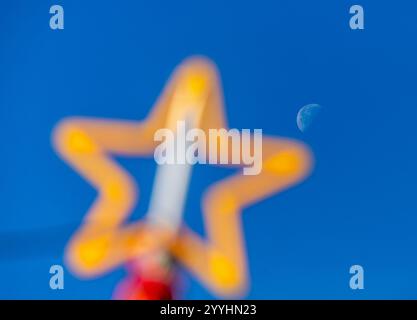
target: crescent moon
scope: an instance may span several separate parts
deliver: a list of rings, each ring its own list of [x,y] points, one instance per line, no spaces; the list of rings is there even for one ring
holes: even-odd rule
[[[320,111],[323,108],[318,104],[310,104],[305,106],[304,106],[298,111],[296,120],[297,124],[297,126],[301,132],[305,132],[310,126],[314,119]]]

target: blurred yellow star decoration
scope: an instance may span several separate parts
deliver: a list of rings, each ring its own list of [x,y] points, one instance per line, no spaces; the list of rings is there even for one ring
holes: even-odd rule
[[[96,189],[98,194],[93,204],[88,210],[81,226],[70,240],[65,252],[66,262],[73,272],[81,277],[96,277],[154,250],[167,249],[177,261],[211,291],[220,296],[239,296],[245,293],[248,287],[247,261],[242,229],[241,212],[247,207],[302,181],[310,172],[312,159],[309,149],[301,143],[290,139],[263,136],[262,141],[262,171],[257,175],[244,175],[241,171],[210,186],[202,199],[202,208],[206,240],[185,225],[175,234],[161,227],[151,226],[143,220],[127,224],[126,220],[137,204],[139,189],[131,175],[113,159],[112,155],[121,156],[152,157],[157,144],[154,140],[154,133],[160,128],[172,126],[172,119],[180,119],[186,108],[192,107],[199,116],[198,127],[206,132],[211,128],[227,128],[220,82],[216,68],[211,61],[202,57],[191,57],[182,62],[176,69],[164,91],[145,120],[136,122],[93,118],[73,117],[62,120],[55,128],[52,139],[55,150],[70,166]]]

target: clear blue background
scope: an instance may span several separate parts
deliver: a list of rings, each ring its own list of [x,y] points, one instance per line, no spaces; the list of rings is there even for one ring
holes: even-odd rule
[[[0,6],[0,212],[0,298],[109,298],[115,285],[124,275],[123,268],[92,281],[82,281],[65,272],[65,291],[49,290],[49,266],[62,263],[63,247],[94,199],[95,191],[54,154],[50,142],[51,130],[60,119],[73,115],[142,120],[153,105],[174,67],[189,55],[202,54],[214,60],[221,72],[229,125],[236,128],[262,128],[265,134],[292,137],[303,141],[313,149],[316,162],[312,175],[303,183],[246,210],[243,215],[252,284],[247,298],[417,298],[417,169],[417,110],[417,3],[413,1],[278,0],[264,1],[133,1],[42,1],[2,0]],[[199,203],[202,191],[210,184],[230,174],[232,170],[198,166],[194,172],[186,213],[187,223],[203,234]],[[142,199],[134,214],[136,219],[145,213],[155,168],[152,160],[118,159],[137,179],[142,189]],[[295,127],[298,108],[310,103],[319,103],[325,107],[310,129],[304,135]],[[213,298],[211,294],[184,271],[182,298]],[[358,2],[365,7],[365,31],[352,31],[349,27],[349,7]],[[359,264],[365,268],[365,290],[353,292],[349,287],[349,266]],[[65,11],[65,31],[54,31],[49,28],[49,6],[62,4]]]

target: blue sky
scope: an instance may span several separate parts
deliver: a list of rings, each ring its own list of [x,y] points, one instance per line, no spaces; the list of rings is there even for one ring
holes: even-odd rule
[[[417,3],[410,1],[328,1],[324,0],[250,1],[58,1],[31,1],[15,0],[0,2],[0,134],[2,138],[0,164],[2,171],[0,182],[0,298],[47,298],[51,299],[110,298],[114,285],[125,275],[122,268],[92,281],[82,281],[65,272],[65,291],[49,290],[49,266],[62,263],[63,247],[95,197],[94,190],[54,154],[50,142],[51,130],[60,119],[74,115],[138,120],[146,116],[175,66],[190,55],[199,54],[212,58],[220,70],[229,125],[235,128],[262,128],[265,134],[295,138],[305,142],[313,151],[316,163],[312,175],[300,185],[248,208],[243,217],[252,284],[247,298],[353,298],[417,298],[417,208],[416,193],[417,81]],[[230,169],[197,166],[194,171],[185,215],[189,225],[203,234],[199,204],[201,193],[210,184],[232,173]],[[153,160],[119,158],[120,162],[135,176],[142,187],[142,199],[133,216],[139,219],[145,212],[155,169]],[[301,106],[316,102],[324,107],[308,132],[302,133],[296,127],[296,114]],[[357,2],[365,7],[365,31],[352,31],[349,27],[349,7]],[[214,298],[184,271],[184,298]],[[365,290],[353,292],[349,287],[349,266],[359,264],[365,268]],[[61,4],[65,11],[65,30],[53,32],[49,27],[49,6]],[[48,230],[39,238],[32,230]]]

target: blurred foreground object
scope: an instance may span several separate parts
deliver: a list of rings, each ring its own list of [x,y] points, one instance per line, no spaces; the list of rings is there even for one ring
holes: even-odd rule
[[[167,254],[161,253],[151,253],[134,262],[128,264],[129,275],[117,286],[114,297],[115,299],[128,300],[172,300],[174,297],[174,288],[177,282],[176,275],[176,266]]]
[[[177,68],[161,96],[147,118],[142,122],[97,119],[91,118],[69,118],[59,123],[53,134],[53,142],[57,153],[98,191],[98,197],[87,213],[84,222],[68,244],[66,254],[67,263],[76,274],[85,278],[97,276],[123,264],[141,260],[141,258],[168,253],[182,266],[199,279],[208,289],[221,296],[236,296],[245,294],[248,283],[247,266],[240,214],[244,208],[286,189],[304,179],[309,172],[311,165],[310,153],[304,145],[293,140],[274,137],[262,137],[262,172],[257,175],[243,175],[241,171],[209,187],[202,200],[202,211],[204,216],[206,239],[202,238],[182,223],[182,208],[184,196],[183,191],[188,188],[186,177],[192,172],[186,167],[182,168],[182,177],[174,177],[175,169],[164,173],[165,168],[158,169],[157,180],[161,175],[164,182],[158,182],[153,199],[160,199],[151,205],[147,219],[129,224],[124,223],[137,204],[138,188],[131,175],[112,159],[112,155],[122,155],[142,157],[152,156],[158,144],[154,139],[155,132],[161,128],[173,128],[178,121],[188,121],[189,127],[197,127],[203,130],[228,128],[224,113],[220,83],[215,66],[205,58],[189,58]],[[139,273],[133,272],[127,282],[119,286],[116,296],[124,298],[164,298],[172,295],[160,278],[156,282],[139,268]],[[217,154],[226,153],[231,160],[235,145],[220,149]],[[164,200],[175,203],[167,208],[163,206]],[[167,195],[157,196],[161,189],[167,189]],[[206,157],[212,152],[207,148]],[[227,143],[227,137],[219,143]]]

